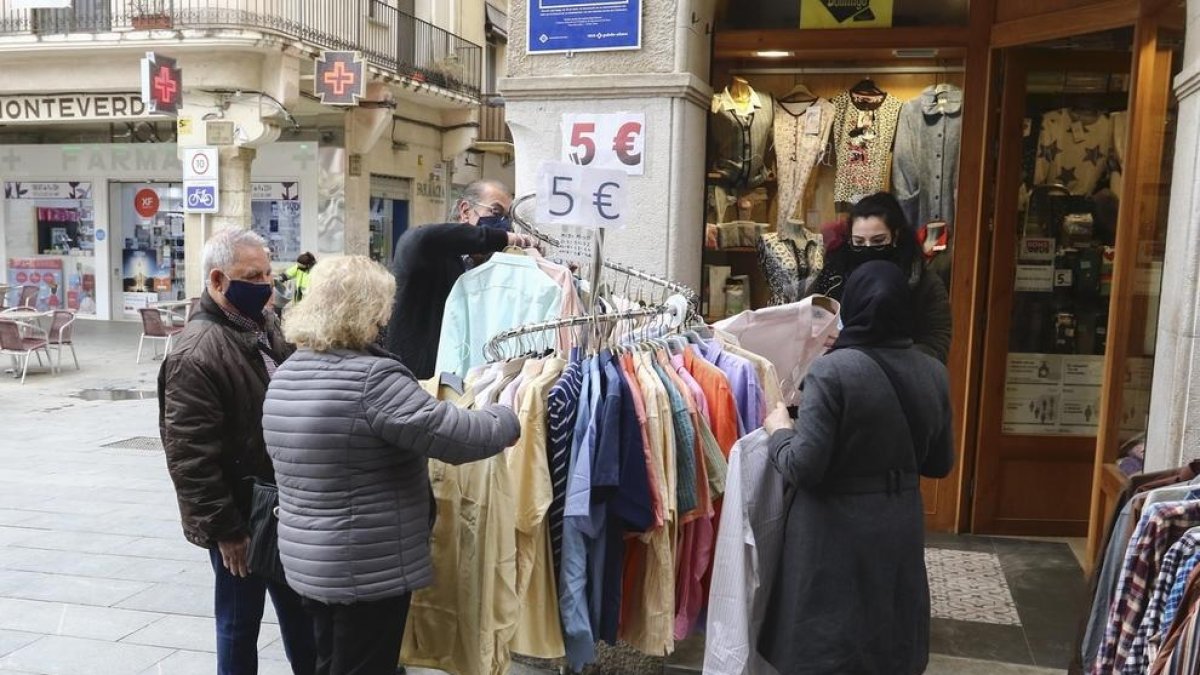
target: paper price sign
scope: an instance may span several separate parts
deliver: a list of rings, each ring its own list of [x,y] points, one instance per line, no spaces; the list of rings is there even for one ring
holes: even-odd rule
[[[614,169],[619,169],[630,175],[644,175],[645,123],[645,114],[619,113],[615,114],[564,114],[562,118],[562,161],[588,167]]]
[[[621,170],[593,169],[563,162],[543,162],[538,170],[537,216],[540,223],[607,229],[622,229],[625,225],[628,202],[627,185],[628,176]]]

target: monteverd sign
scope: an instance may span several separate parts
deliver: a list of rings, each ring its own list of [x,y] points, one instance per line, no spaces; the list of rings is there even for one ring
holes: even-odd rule
[[[19,124],[26,123],[115,121],[138,119],[150,119],[152,116],[138,93],[113,93],[73,94],[40,94],[34,95],[0,96],[0,124]]]

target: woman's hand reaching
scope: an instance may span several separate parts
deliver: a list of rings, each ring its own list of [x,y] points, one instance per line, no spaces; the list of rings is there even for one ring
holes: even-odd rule
[[[767,417],[764,422],[764,428],[769,434],[773,434],[777,431],[782,430],[790,430],[794,428],[794,425],[787,408],[781,403],[777,403],[776,407]]]

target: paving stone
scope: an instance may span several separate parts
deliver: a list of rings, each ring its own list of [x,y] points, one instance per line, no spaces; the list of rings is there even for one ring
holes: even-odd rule
[[[17,587],[7,589],[5,593],[8,597],[35,600],[53,601],[73,604],[109,607],[151,587],[151,584],[119,580],[71,576],[56,574],[35,574]],[[0,579],[7,574],[30,574],[0,570]]]
[[[216,630],[214,620],[209,618],[180,616],[167,616],[120,640],[124,643],[163,647],[198,652],[215,652]],[[258,644],[261,651],[280,638],[277,628],[266,625],[260,633]]]
[[[0,630],[0,656],[6,655],[43,637],[42,635],[33,633],[7,630]]]
[[[162,618],[164,614],[79,605],[7,598],[0,598],[0,629],[47,635],[58,635],[116,641]]]
[[[101,672],[106,675],[136,675],[171,655],[172,651],[167,649],[69,637],[47,636],[0,659],[0,668],[24,669],[49,675],[88,675]]]
[[[199,587],[164,584],[155,584],[146,590],[120,602],[116,606],[121,608],[170,614],[213,618],[213,590]]]

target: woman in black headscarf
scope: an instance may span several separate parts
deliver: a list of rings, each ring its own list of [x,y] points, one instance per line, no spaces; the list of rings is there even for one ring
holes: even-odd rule
[[[917,349],[946,363],[949,355],[951,335],[951,315],[947,291],[940,277],[927,268],[915,233],[894,196],[884,191],[864,197],[852,207],[849,217],[849,231],[845,239],[833,242],[826,253],[824,267],[808,291],[841,300],[847,289],[847,279],[862,265],[871,261],[888,261],[895,265],[905,277],[910,293],[907,309],[912,319],[911,337]]]
[[[890,262],[865,262],[850,276],[842,300],[843,331],[829,354],[816,360],[804,382],[802,404],[794,424],[782,406],[767,418],[771,460],[787,481],[791,497],[779,573],[775,579],[759,649],[780,673],[905,675],[924,672],[928,659],[930,607],[923,553],[923,511],[918,477],[945,477],[953,462],[947,370],[939,361],[913,348],[908,283],[898,267]]]

